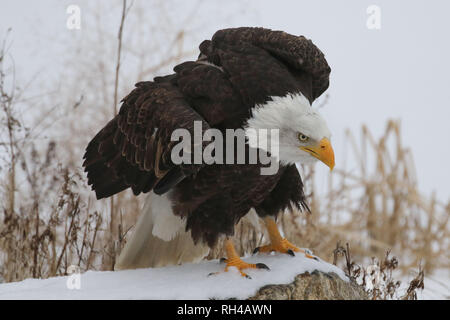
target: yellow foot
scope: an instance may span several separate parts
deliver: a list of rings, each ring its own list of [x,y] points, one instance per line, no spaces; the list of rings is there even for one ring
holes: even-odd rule
[[[221,258],[220,262],[226,262],[225,272],[227,272],[230,267],[236,267],[243,276],[250,279],[252,278],[241,270],[248,269],[262,269],[271,270],[264,264],[260,263],[254,264],[250,264],[242,261],[236,252],[233,244],[231,240],[227,238],[225,242],[225,248],[227,253],[228,259]],[[208,275],[218,274],[216,273],[212,273]]]
[[[311,255],[306,251],[297,247],[291,243],[285,238],[282,238],[281,240],[273,242],[271,244],[256,248],[255,249],[253,253],[255,253],[254,254],[258,252],[265,253],[277,252],[284,253],[288,254],[292,256],[296,256],[294,252],[299,252],[303,253],[306,257],[311,259],[318,260],[318,258]]]
[[[295,246],[286,239],[282,237],[279,231],[275,221],[272,217],[269,216],[264,219],[267,228],[271,244],[261,247],[255,249],[253,253],[259,252],[268,253],[273,251],[290,254],[290,255],[295,256],[294,252],[301,252],[308,258],[313,259],[318,261],[319,259],[311,255],[309,251],[308,252]]]
[[[229,268],[232,267],[236,267],[239,271],[242,276],[251,279],[249,275],[242,271],[242,270],[247,269],[261,269],[270,270],[270,268],[266,265],[262,263],[252,264],[247,263],[243,261],[238,257],[234,257],[230,259],[226,259],[224,258],[220,259],[220,262],[226,262],[225,272],[228,272]],[[220,272],[215,272],[217,273],[210,273],[209,276],[218,274]]]
[[[252,264],[247,263],[243,261],[238,257],[234,257],[226,260],[226,264],[225,271],[226,273],[228,271],[230,267],[235,267],[238,269],[242,276],[243,276],[250,279],[252,278],[241,270],[248,269],[261,269],[270,270],[268,266],[262,263]]]

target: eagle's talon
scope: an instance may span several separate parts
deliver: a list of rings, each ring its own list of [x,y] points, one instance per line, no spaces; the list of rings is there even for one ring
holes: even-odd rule
[[[257,263],[256,266],[258,269],[264,269],[270,271],[270,269],[266,264],[262,263]]]
[[[262,253],[266,253],[277,252],[288,254],[292,256],[296,256],[294,252],[304,252],[303,250],[298,248],[292,244],[287,240],[283,238],[284,239],[278,240],[280,241],[272,242],[271,244],[260,247],[254,250],[254,253],[258,252]]]
[[[260,248],[258,247],[256,247],[253,251],[253,255],[259,252]]]
[[[223,257],[221,259],[220,257],[219,263],[223,263],[227,262],[227,259]]]
[[[227,254],[228,259],[221,259],[221,261],[226,260],[225,272],[227,272],[230,267],[235,267],[239,271],[242,276],[251,280],[250,276],[243,272],[244,269],[263,269],[270,270],[266,265],[262,263],[252,264],[244,262],[235,251],[234,246],[231,240],[227,239],[225,242],[225,247]]]

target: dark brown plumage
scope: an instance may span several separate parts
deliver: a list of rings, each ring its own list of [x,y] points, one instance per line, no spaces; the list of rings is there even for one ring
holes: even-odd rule
[[[217,31],[212,39],[201,42],[199,60],[182,63],[174,68],[175,74],[136,84],[136,88],[124,99],[119,114],[106,125],[90,142],[83,157],[89,183],[99,199],[111,196],[130,187],[136,195],[152,191],[161,194],[171,190],[174,213],[187,218],[186,229],[191,230],[194,241],[206,241],[211,247],[222,234],[233,235],[234,225],[253,207],[260,216],[271,215],[275,216],[284,209],[294,205],[300,208],[307,208],[301,179],[295,165],[281,167],[277,174],[270,176],[260,176],[260,165],[173,165],[170,156],[174,143],[170,141],[171,132],[179,127],[192,131],[194,120],[202,121],[202,129],[215,128],[220,130],[241,128],[249,117],[254,106],[268,101],[272,97],[301,92],[311,103],[327,89],[330,69],[321,51],[306,38],[261,28],[237,28]]]

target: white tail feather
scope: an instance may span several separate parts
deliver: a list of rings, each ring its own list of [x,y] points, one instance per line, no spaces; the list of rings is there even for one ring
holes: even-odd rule
[[[119,257],[115,266],[115,270],[155,267],[198,261],[204,258],[209,252],[209,247],[203,244],[194,245],[190,232],[185,232],[185,220],[174,215],[172,209],[170,200],[168,194],[160,196],[151,192],[148,196],[131,238],[126,244]]]

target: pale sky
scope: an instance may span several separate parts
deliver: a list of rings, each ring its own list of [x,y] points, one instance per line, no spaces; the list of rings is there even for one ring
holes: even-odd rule
[[[210,38],[215,30],[227,27],[246,26],[261,26],[285,31],[297,35],[304,35],[312,40],[324,53],[332,69],[327,107],[321,110],[333,133],[333,142],[336,153],[337,167],[342,163],[345,127],[357,133],[364,122],[377,137],[383,132],[387,119],[401,119],[404,146],[412,147],[420,189],[429,195],[435,189],[440,199],[445,201],[449,199],[450,163],[450,102],[450,58],[449,27],[450,2],[444,0],[388,1],[368,1],[364,0],[344,1],[326,0],[312,1],[227,1],[228,12],[236,10],[237,16],[225,23],[220,19],[212,19],[207,28],[198,31],[204,39]],[[13,27],[11,53],[14,57],[19,79],[28,79],[38,73],[41,80],[50,77],[63,69],[59,55],[64,50],[54,43],[54,38],[71,37],[66,27],[66,9],[69,4],[79,4],[82,11],[84,2],[47,0],[43,1],[2,0],[0,4],[0,36],[4,34],[8,27]],[[366,10],[369,5],[378,5],[381,11],[381,30],[369,30],[366,25],[368,17]],[[215,1],[215,6],[223,6],[225,1]],[[177,3],[172,9],[175,14],[180,7]],[[317,169],[326,172],[325,166]],[[208,14],[199,10],[199,15]],[[79,32],[90,32],[82,28]]]

